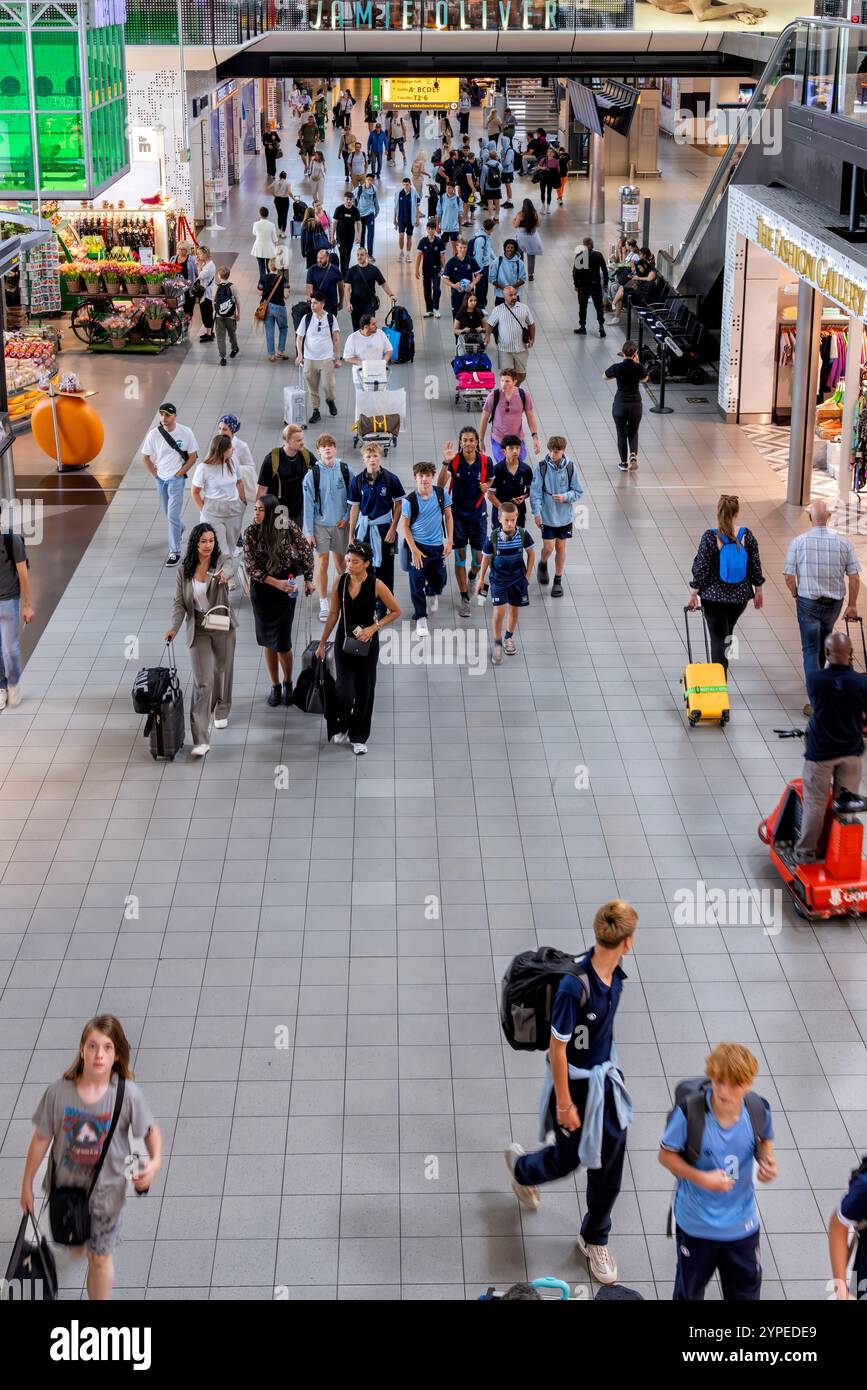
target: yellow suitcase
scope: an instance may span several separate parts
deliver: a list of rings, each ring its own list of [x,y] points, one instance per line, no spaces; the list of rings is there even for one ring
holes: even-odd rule
[[[688,661],[683,673],[683,694],[688,720],[691,727],[701,722],[718,722],[722,727],[728,723],[730,715],[730,707],[725,670],[720,663],[711,662],[706,622],[703,611],[698,609],[701,615],[707,661],[703,662],[694,662],[692,657],[689,624],[690,607],[684,606],[685,617]]]

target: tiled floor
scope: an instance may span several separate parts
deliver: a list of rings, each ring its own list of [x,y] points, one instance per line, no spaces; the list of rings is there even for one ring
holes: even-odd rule
[[[798,717],[803,700],[796,623],[779,571],[786,544],[803,519],[784,504],[784,484],[741,431],[705,415],[644,416],[640,472],[617,473],[608,387],[599,380],[620,340],[572,337],[571,248],[585,231],[585,186],[543,225],[546,251],[528,298],[541,323],[529,379],[544,430],[566,432],[588,491],[589,527],[572,541],[564,601],[553,602],[534,585],[515,658],[481,675],[456,666],[382,666],[369,756],[325,746],[319,720],[265,706],[267,682],[246,604],[241,604],[233,712],[205,762],[152,763],[128,694],[136,668],[158,657],[175,577],[163,569],[164,528],[151,481],[139,464],[129,470],[25,671],[25,703],[0,718],[4,870],[0,892],[0,1239],[12,1239],[29,1119],[42,1089],[71,1059],[83,1019],[102,1007],[120,1015],[135,1045],[135,1067],[167,1137],[166,1169],[148,1198],[128,1201],[116,1295],[270,1299],[279,1285],[293,1298],[461,1298],[530,1274],[588,1278],[574,1247],[584,1176],[547,1189],[538,1215],[522,1214],[509,1189],[501,1148],[512,1137],[532,1145],[542,1058],[503,1051],[497,1021],[497,983],[511,954],[532,944],[587,945],[595,906],[616,893],[634,901],[641,919],[616,1033],[636,1112],[611,1242],[624,1280],[650,1297],[670,1298],[675,1256],[663,1233],[670,1185],[655,1156],[673,1082],[700,1071],[710,1043],[740,1039],[761,1058],[759,1088],[774,1104],[781,1177],[763,1194],[765,1297],[821,1299],[828,1274],[824,1222],[867,1138],[867,932],[849,922],[810,929],[786,914],[778,936],[757,926],[675,925],[675,893],[681,888],[774,886],[755,826],[797,764],[797,749],[777,743],[771,729]],[[680,706],[684,596],[695,543],[721,490],[735,491],[762,545],[767,602],[742,620],[729,730],[687,731]],[[276,442],[285,377],[246,330],[242,357],[222,372],[207,349],[193,346],[171,390],[203,445],[221,409],[235,410],[258,457]],[[411,393],[410,421],[392,463],[406,480],[413,458],[431,457],[462,423],[452,407],[449,322],[423,321],[409,270],[397,264],[388,203],[379,232],[380,264],[416,318],[417,362],[397,372]],[[247,254],[262,176],[251,169],[223,220],[250,322],[255,266]],[[351,459],[349,373],[340,382],[340,434]],[[434,625],[458,627],[451,584]],[[67,1296],[80,1296],[82,1269],[64,1265]],[[289,791],[275,791],[275,767],[289,766]],[[690,216],[681,193],[668,225]],[[488,614],[475,606],[469,625],[481,633]]]

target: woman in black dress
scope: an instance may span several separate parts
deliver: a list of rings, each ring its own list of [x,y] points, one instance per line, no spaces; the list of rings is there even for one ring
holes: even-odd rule
[[[648,380],[646,369],[639,359],[637,344],[632,341],[626,341],[621,351],[622,361],[611,366],[603,374],[604,378],[616,381],[617,385],[612,411],[617,437],[620,472],[638,468],[638,432],[643,410],[640,386]]]
[[[255,621],[256,641],[265,650],[265,661],[272,685],[267,703],[274,708],[282,702],[290,705],[292,690],[292,628],[297,596],[296,576],[304,574],[305,594],[312,592],[313,568],[312,549],[299,528],[289,518],[285,509],[271,493],[257,498],[254,513],[254,520],[244,534],[244,561],[250,581],[250,597]]]
[[[336,743],[351,743],[356,755],[365,754],[371,725],[379,654],[379,630],[400,618],[401,610],[392,592],[371,570],[373,551],[366,543],[354,542],[347,549],[345,574],[339,577],[332,592],[331,606],[316,655],[321,660],[325,660],[327,639],[336,626],[334,648],[338,709],[328,723],[329,738]],[[379,620],[375,615],[377,600],[387,610]]]

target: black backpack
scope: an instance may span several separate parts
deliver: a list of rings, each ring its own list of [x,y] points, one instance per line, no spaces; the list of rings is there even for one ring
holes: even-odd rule
[[[394,304],[385,319],[385,326],[400,333],[400,340],[397,352],[392,359],[395,364],[405,364],[414,360],[415,350],[413,321],[406,307]]]
[[[707,1105],[707,1096],[712,1084],[707,1077],[684,1079],[675,1088],[674,1104],[668,1114],[666,1124],[679,1108],[686,1118],[687,1130],[685,1144],[679,1155],[691,1166],[696,1166],[701,1153]],[[744,1097],[744,1106],[751,1123],[756,1147],[760,1141],[766,1118],[765,1100],[756,1093],[749,1090]],[[673,1236],[673,1203],[669,1210],[667,1229],[667,1236]]]
[[[292,216],[294,221],[302,222],[309,205],[301,199],[296,198],[293,203]]]
[[[315,506],[318,507],[320,502],[320,463],[314,462],[309,470],[313,473],[314,501]],[[347,497],[350,488],[351,478],[348,466],[343,460],[339,460],[339,464],[344,484],[347,492]]]
[[[149,736],[157,715],[167,701],[173,703],[182,697],[176,668],[174,664],[174,652],[170,648],[170,666],[159,665],[155,668],[141,668],[135,678],[132,695],[133,707],[136,713],[148,715],[144,731],[144,737]]]
[[[492,528],[490,535],[491,547],[491,557],[492,561],[496,558],[498,545],[498,539],[500,535],[501,528],[499,526]],[[518,527],[515,533],[520,536],[522,543],[522,547],[525,552],[528,547],[529,537],[526,529]]]
[[[501,168],[499,163],[486,163],[485,170],[484,191],[493,193],[501,191]]]
[[[297,336],[300,325],[309,314],[311,310],[309,301],[300,301],[293,305],[291,309],[291,316],[294,330]]]
[[[583,983],[583,1008],[590,1002],[590,985],[586,971],[579,966],[579,959],[556,948],[543,947],[521,953],[512,960],[501,982],[500,1017],[503,1034],[510,1047],[517,1051],[546,1051],[550,1045],[551,1015],[554,997],[564,976],[572,974]]]
[[[542,484],[543,493],[546,491],[546,481],[548,465],[546,460],[542,460],[539,465],[539,472]],[[567,462],[567,478],[570,490],[574,490],[574,466],[571,460]],[[493,408],[496,409],[496,401]]]
[[[500,388],[496,388],[493,393],[492,407],[491,410],[491,420],[495,416],[499,400],[501,393]],[[523,387],[517,387],[522,404],[523,410],[526,411],[526,395]]]
[[[232,282],[223,282],[217,288],[214,301],[215,311],[218,317],[229,317],[236,314],[236,302]]]
[[[409,496],[410,520],[411,527],[417,521],[419,514],[419,500],[417,491],[413,491]],[[437,498],[442,516],[444,517],[445,509],[445,489],[438,486],[434,486],[433,491]]]

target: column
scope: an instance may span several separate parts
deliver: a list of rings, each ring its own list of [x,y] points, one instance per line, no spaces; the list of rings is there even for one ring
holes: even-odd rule
[[[852,486],[852,439],[855,411],[860,389],[861,352],[864,333],[864,322],[851,315],[849,319],[842,423],[841,427],[840,458],[838,470],[838,500],[844,516]]]
[[[605,222],[605,184],[606,162],[604,137],[591,132],[589,137],[590,143],[590,201],[589,220],[591,224],[601,224]]]
[[[819,335],[823,297],[807,283],[801,280],[798,291],[796,347],[792,375],[792,407],[787,496],[787,503],[804,506],[809,500],[811,493],[816,407],[819,367]]]

